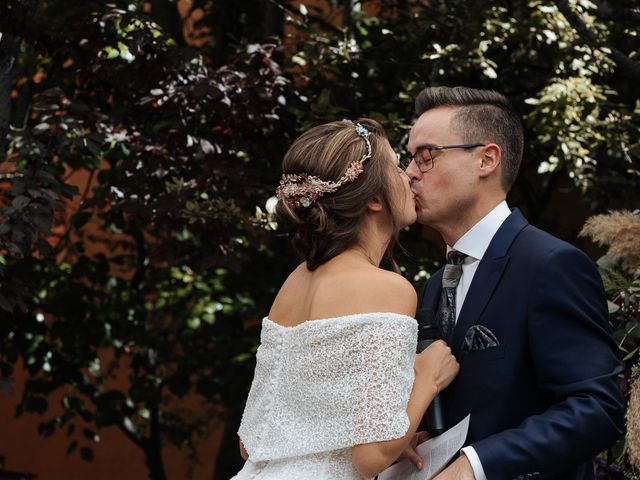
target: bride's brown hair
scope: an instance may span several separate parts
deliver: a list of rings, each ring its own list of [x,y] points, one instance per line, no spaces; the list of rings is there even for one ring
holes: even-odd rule
[[[367,202],[377,196],[390,214],[394,233],[398,230],[390,198],[391,164],[388,160],[389,153],[385,146],[386,135],[381,125],[373,119],[364,118],[355,121],[370,131],[371,157],[363,163],[363,172],[353,181],[348,181],[334,192],[325,194],[305,207],[287,198],[279,199],[276,208],[277,224],[290,234],[294,247],[303,255],[308,269],[312,271],[349,248],[357,245],[359,229],[367,208]],[[354,122],[336,121],[311,128],[295,140],[284,157],[282,166],[283,174],[296,175],[305,174],[315,176],[325,181],[336,181],[342,177],[353,162],[362,158],[367,152],[366,141],[357,134]],[[397,233],[393,235],[384,256],[397,271],[391,252],[397,241]]]

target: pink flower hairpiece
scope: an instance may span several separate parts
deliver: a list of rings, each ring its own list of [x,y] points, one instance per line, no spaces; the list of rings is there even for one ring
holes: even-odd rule
[[[316,176],[305,174],[287,174],[283,175],[276,192],[276,197],[280,200],[289,199],[294,206],[301,206],[306,208],[324,194],[334,192],[345,183],[353,181],[364,171],[363,163],[372,156],[372,149],[369,137],[371,133],[367,128],[356,122],[355,127],[356,134],[364,139],[366,144],[367,152],[358,160],[353,160],[342,177],[336,181],[325,181]]]

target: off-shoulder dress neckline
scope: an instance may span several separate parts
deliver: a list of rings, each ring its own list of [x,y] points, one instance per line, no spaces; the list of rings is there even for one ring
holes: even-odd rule
[[[407,315],[394,312],[366,312],[362,313],[357,313],[323,318],[306,320],[296,325],[289,326],[285,326],[278,323],[266,316],[263,319],[263,323],[268,323],[284,330],[294,330],[308,325],[319,324],[332,324],[337,321],[346,320],[354,321],[353,317],[368,317],[384,315],[387,316],[391,316],[410,320],[415,322],[415,318]]]

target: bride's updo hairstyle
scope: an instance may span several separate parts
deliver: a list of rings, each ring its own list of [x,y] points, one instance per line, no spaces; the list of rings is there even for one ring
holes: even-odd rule
[[[357,244],[360,226],[366,212],[368,202],[376,196],[381,199],[390,215],[394,233],[398,230],[392,205],[389,185],[393,174],[392,165],[388,158],[389,152],[385,146],[386,135],[381,125],[375,120],[364,118],[353,122],[346,120],[332,122],[314,127],[304,133],[294,141],[283,159],[283,179],[303,177],[303,189],[311,185],[309,198],[299,198],[295,196],[279,195],[276,211],[278,225],[290,234],[294,246],[304,257],[308,269],[312,271],[347,249]],[[323,185],[342,183],[333,191],[314,197],[314,179]],[[396,233],[387,249],[385,257],[396,268],[390,253],[397,239]],[[352,180],[350,175],[355,165],[360,169]],[[368,148],[367,139],[370,143],[370,158]]]

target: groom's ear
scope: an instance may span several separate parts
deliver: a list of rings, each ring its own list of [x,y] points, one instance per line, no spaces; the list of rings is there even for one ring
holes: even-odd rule
[[[367,211],[374,212],[379,212],[383,210],[384,210],[384,204],[381,197],[377,196],[375,196],[367,202]]]
[[[481,177],[487,177],[491,175],[499,166],[501,162],[501,148],[497,144],[493,143],[488,143],[483,149],[482,156],[480,160],[480,170],[479,172]]]

